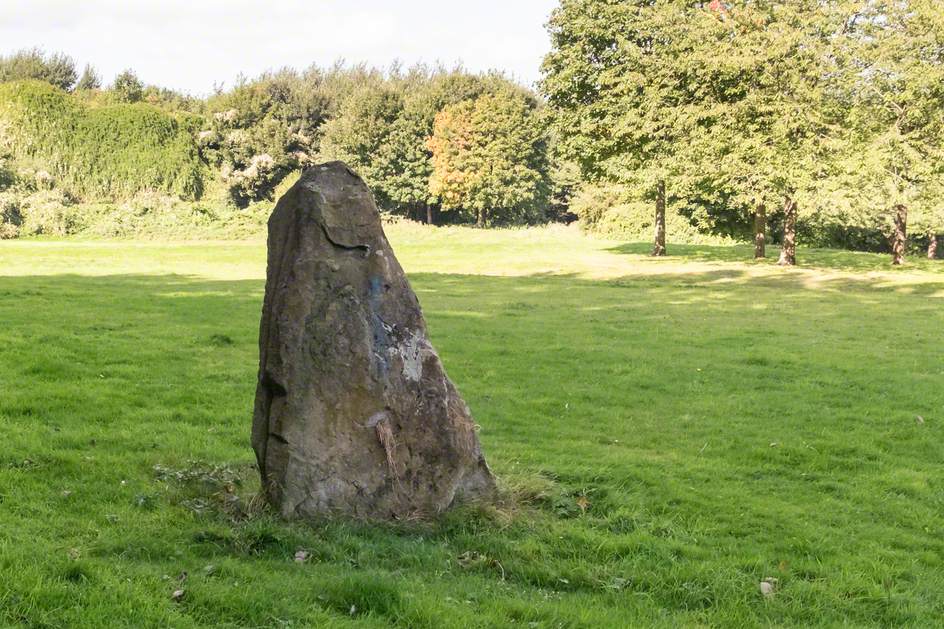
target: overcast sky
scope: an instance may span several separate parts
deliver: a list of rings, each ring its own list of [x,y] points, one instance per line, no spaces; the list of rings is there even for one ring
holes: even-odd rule
[[[409,65],[415,62],[441,62],[450,67],[461,61],[470,70],[500,69],[527,85],[539,78],[539,64],[549,45],[544,26],[557,0],[31,0],[0,0],[0,55],[35,46],[72,55],[80,68],[90,62],[107,83],[124,68],[132,68],[143,81],[196,94],[208,93],[217,81],[229,86],[241,72],[251,77],[265,70],[288,66],[303,68],[313,63],[326,66],[337,60],[386,67],[396,58]]]

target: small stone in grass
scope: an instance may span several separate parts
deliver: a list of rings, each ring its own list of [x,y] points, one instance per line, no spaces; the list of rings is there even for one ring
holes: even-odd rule
[[[171,597],[174,602],[180,602],[184,598],[185,594],[185,590],[179,589],[174,591]]]
[[[759,583],[760,590],[762,594],[765,598],[770,598],[776,593],[778,579],[770,577],[768,577],[763,580]]]
[[[310,553],[308,551],[300,549],[295,553],[294,558],[295,562],[303,563],[307,561],[310,557]]]

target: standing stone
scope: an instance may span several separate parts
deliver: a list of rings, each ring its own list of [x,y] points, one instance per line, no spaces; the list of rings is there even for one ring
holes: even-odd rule
[[[492,496],[496,485],[483,456],[469,409],[448,377],[427,336],[425,322],[417,299],[384,234],[377,209],[365,183],[342,162],[332,162],[310,168],[279,201],[268,223],[268,269],[260,332],[260,369],[255,404],[252,439],[267,499],[286,518],[339,514],[363,518],[405,519],[435,515],[460,501]]]

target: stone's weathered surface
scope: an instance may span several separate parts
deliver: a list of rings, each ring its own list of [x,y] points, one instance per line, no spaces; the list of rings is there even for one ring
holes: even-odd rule
[[[267,278],[260,333],[260,367],[255,406],[252,439],[268,501],[286,517],[308,517],[337,514],[368,518],[410,518],[436,515],[457,501],[491,496],[495,483],[483,457],[471,415],[428,340],[420,306],[384,234],[377,209],[364,182],[342,163],[333,162],[310,168],[279,201],[269,221]]]

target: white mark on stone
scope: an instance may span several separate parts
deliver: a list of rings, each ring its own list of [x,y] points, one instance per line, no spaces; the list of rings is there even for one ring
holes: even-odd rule
[[[423,366],[423,362],[426,352],[426,345],[425,340],[415,334],[411,334],[409,338],[400,345],[398,349],[403,361],[403,374],[409,381],[417,382],[421,379]]]
[[[368,418],[365,424],[365,428],[374,428],[380,423],[389,418],[389,413],[386,410],[375,413]]]

